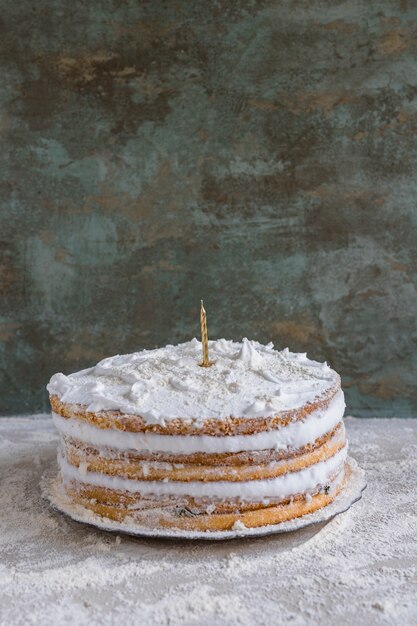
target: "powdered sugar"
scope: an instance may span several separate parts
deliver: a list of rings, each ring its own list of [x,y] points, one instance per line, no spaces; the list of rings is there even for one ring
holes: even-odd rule
[[[366,470],[368,486],[363,499],[349,511],[323,527],[306,528],[297,532],[254,540],[245,539],[215,544],[139,539],[105,533],[77,523],[51,511],[40,497],[38,483],[44,470],[55,463],[57,439],[50,419],[5,419],[0,421],[0,441],[9,443],[0,446],[0,545],[2,557],[0,567],[0,624],[5,625],[41,624],[46,626],[129,623],[172,625],[188,624],[257,626],[274,623],[302,625],[367,624],[411,625],[415,619],[415,578],[417,574],[417,549],[415,527],[417,510],[416,471],[417,421],[407,420],[347,420],[351,452]]]

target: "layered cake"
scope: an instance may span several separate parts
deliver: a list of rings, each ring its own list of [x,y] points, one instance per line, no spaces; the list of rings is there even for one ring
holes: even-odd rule
[[[304,354],[275,350],[273,344],[264,345],[245,339],[240,343],[223,339],[209,342],[211,367],[200,367],[201,343],[195,339],[179,345],[106,358],[93,367],[69,375],[55,374],[48,385],[54,421],[60,435],[58,459],[62,484],[72,501],[104,518],[155,529],[166,528],[200,531],[236,530],[275,524],[311,513],[331,503],[344,486],[347,450],[345,430],[342,420],[345,406],[339,375],[326,364],[311,360]]]

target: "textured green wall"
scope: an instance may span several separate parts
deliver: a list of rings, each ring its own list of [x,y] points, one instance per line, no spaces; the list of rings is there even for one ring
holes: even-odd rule
[[[53,371],[74,371],[110,354],[186,340],[199,333],[199,298],[205,297],[211,337],[255,338],[325,359],[341,372],[351,412],[360,415],[410,415],[417,413],[416,361],[417,167],[417,6],[406,1],[169,1],[71,0],[34,2],[2,0],[0,39],[1,220],[0,414],[46,410],[45,385]]]

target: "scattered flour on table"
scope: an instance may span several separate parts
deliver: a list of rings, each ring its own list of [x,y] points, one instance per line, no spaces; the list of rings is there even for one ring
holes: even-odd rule
[[[45,469],[55,462],[57,440],[50,420],[40,418],[36,420],[19,418],[0,420],[0,440],[10,442],[0,446],[0,624],[18,626],[26,624],[46,625],[138,623],[142,625],[223,624],[249,626],[276,623],[300,626],[307,624],[416,625],[417,546],[415,528],[417,509],[416,468],[417,422],[401,420],[347,420],[352,454],[367,473],[368,487],[361,502],[320,529],[313,527],[289,534],[214,543],[132,538],[103,532],[72,521],[50,510],[40,496],[39,481]]]

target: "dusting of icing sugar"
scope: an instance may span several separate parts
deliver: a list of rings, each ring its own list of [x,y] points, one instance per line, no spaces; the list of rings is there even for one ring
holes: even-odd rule
[[[66,624],[112,626],[116,623],[138,623],[142,626],[165,626],[227,624],[231,626],[263,626],[279,622],[283,624],[334,626],[335,623],[401,626],[415,624],[415,583],[417,556],[415,529],[417,490],[415,479],[417,468],[417,420],[367,419],[347,420],[352,453],[366,472],[368,485],[362,500],[323,527],[312,527],[283,535],[214,543],[142,539],[108,533],[74,522],[50,509],[40,497],[38,483],[46,468],[54,466],[58,436],[50,419],[37,415],[37,419],[5,418],[0,420],[0,502],[0,545],[2,552],[0,567],[0,624],[58,626]]]
[[[291,353],[288,349],[277,351],[272,344],[263,345],[245,338],[241,343],[222,339],[209,342],[210,355],[213,365],[207,369],[198,366],[201,355],[201,343],[195,339],[187,343],[125,355],[119,355],[102,360],[95,366],[67,376],[61,373],[55,374],[48,385],[49,394],[58,396],[63,402],[80,404],[95,412],[103,410],[119,410],[123,413],[142,416],[146,422],[164,424],[166,420],[177,418],[199,420],[210,418],[223,419],[230,416],[241,417],[267,417],[283,411],[300,407],[316,398],[334,386],[338,379],[337,374],[325,364],[308,359],[306,354]]]

